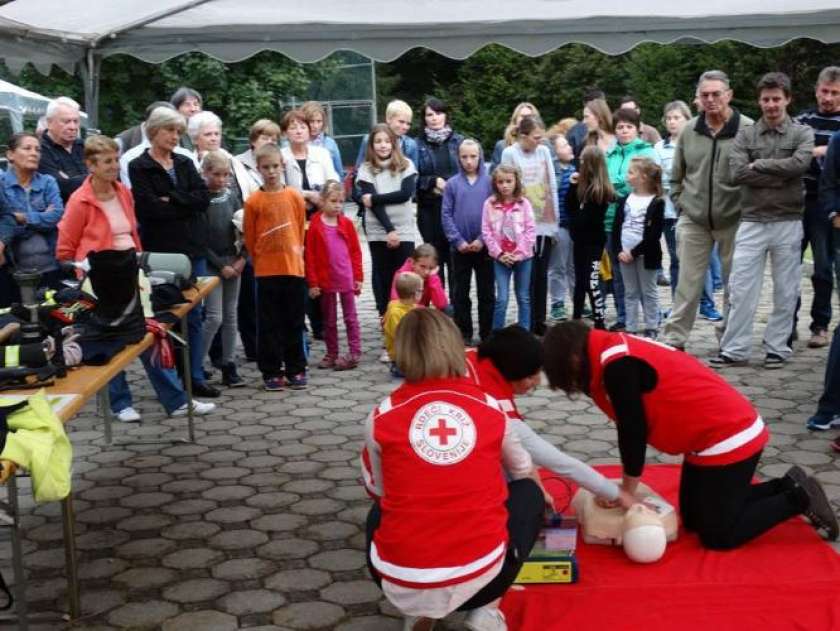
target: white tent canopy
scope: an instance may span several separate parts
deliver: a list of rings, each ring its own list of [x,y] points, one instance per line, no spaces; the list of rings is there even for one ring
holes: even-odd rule
[[[72,71],[79,62],[85,70],[88,112],[95,112],[98,63],[105,56],[122,53],[157,63],[183,53],[199,51],[227,62],[239,61],[264,50],[276,50],[300,62],[316,61],[338,50],[352,50],[380,61],[391,61],[414,47],[427,47],[451,58],[464,58],[487,44],[498,43],[529,55],[539,55],[569,43],[583,43],[612,54],[622,53],[643,42],[669,43],[689,39],[710,43],[722,40],[736,40],[763,47],[777,46],[802,36],[828,43],[840,42],[840,11],[837,0],[709,0],[691,3],[665,3],[660,0],[602,0],[593,3],[574,0],[283,0],[109,0],[93,4],[88,0],[16,0],[0,8],[0,56],[14,71],[31,62],[44,73],[54,64]]]

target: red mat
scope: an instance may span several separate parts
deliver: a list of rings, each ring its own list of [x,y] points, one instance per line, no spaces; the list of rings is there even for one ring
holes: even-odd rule
[[[643,565],[629,561],[620,547],[588,545],[578,539],[579,582],[571,585],[540,585],[514,586],[501,603],[511,631],[659,630],[678,631],[788,631],[792,630],[823,631],[840,629],[840,557],[803,519],[796,517],[736,550],[718,553],[701,548],[697,536],[680,530],[678,541],[669,544],[664,558],[655,564]],[[678,465],[646,466],[643,481],[676,506],[680,469]],[[568,499],[565,487],[550,479],[545,486],[559,498],[558,508]],[[619,466],[598,466],[599,471],[612,478],[620,477]]]

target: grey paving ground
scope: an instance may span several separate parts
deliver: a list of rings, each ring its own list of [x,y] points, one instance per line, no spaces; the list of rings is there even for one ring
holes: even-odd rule
[[[352,372],[312,371],[308,391],[263,393],[254,364],[244,365],[248,387],[223,392],[217,413],[199,420],[196,444],[107,446],[92,403],[67,427],[75,449],[74,477],[84,616],[73,629],[155,629],[189,631],[334,629],[340,631],[387,631],[401,628],[398,618],[365,573],[362,526],[369,503],[359,483],[357,461],[363,419],[374,404],[396,385],[377,359],[381,346],[368,287],[359,303],[365,354],[361,366]],[[763,475],[779,475],[793,462],[817,473],[836,506],[840,507],[840,459],[833,456],[827,444],[834,433],[812,434],[803,429],[820,393],[827,349],[810,350],[800,341],[794,359],[782,370],[766,371],[757,366],[729,370],[725,375],[756,403],[771,429],[772,439],[759,467]],[[617,462],[618,453],[614,430],[587,398],[573,401],[542,388],[520,402],[532,427],[569,453],[592,463]],[[60,629],[65,590],[59,504],[35,506],[23,481],[25,553],[31,610],[53,618],[34,629]],[[165,418],[143,376],[135,367],[130,382],[143,418],[142,425],[118,424],[115,442],[184,435],[186,421]],[[711,324],[699,320],[688,351],[703,357],[711,354],[715,343]],[[0,533],[0,568],[10,578],[8,539]],[[760,359],[759,337],[768,309],[763,301],[756,333],[755,359]],[[317,342],[312,351],[316,363],[324,349]],[[807,338],[807,320],[799,326],[800,337]],[[810,307],[809,281],[802,301]]]

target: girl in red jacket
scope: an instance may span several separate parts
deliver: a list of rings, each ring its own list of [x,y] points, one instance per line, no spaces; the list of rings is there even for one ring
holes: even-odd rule
[[[317,367],[324,369],[347,370],[357,367],[361,354],[360,330],[354,297],[360,294],[363,279],[361,250],[353,222],[343,215],[343,190],[341,184],[334,180],[328,180],[322,188],[320,210],[311,219],[305,242],[305,272],[311,298],[321,297],[324,336],[327,352]],[[337,322],[337,303],[340,298],[349,347],[349,355],[339,357]]]

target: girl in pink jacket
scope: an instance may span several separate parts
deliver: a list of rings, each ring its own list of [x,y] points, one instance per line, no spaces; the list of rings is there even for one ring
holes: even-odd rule
[[[482,238],[493,261],[496,284],[496,297],[493,322],[493,330],[505,327],[511,275],[513,276],[518,312],[517,324],[529,331],[531,320],[530,289],[532,258],[536,237],[534,214],[530,202],[522,195],[522,185],[519,169],[513,166],[501,165],[494,171],[492,182],[494,194],[485,201],[482,220]]]
[[[431,305],[437,309],[443,311],[448,315],[452,315],[448,298],[443,288],[440,277],[437,273],[438,265],[438,256],[437,251],[433,245],[427,243],[416,247],[411,255],[397,271],[392,279],[391,300],[397,300],[399,297],[396,290],[396,279],[402,272],[413,272],[419,275],[423,280],[423,292],[416,304],[427,307]]]

